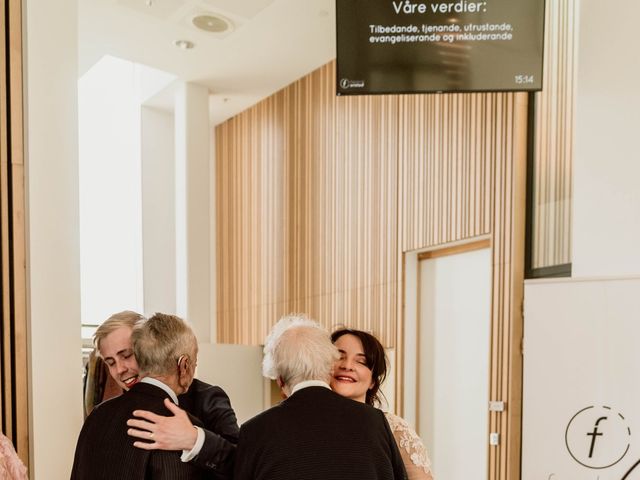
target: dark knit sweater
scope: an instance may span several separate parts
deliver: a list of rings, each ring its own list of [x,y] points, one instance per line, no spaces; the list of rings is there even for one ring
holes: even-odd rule
[[[280,404],[258,415],[241,426],[234,480],[393,480],[405,478],[404,466],[391,431],[382,411],[343,397],[326,388],[313,386],[301,389]]]

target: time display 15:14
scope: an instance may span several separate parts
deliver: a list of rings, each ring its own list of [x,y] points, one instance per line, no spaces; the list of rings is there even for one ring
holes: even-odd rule
[[[534,83],[534,75],[519,74],[521,75],[516,75],[514,76],[514,80],[516,84],[530,84]]]

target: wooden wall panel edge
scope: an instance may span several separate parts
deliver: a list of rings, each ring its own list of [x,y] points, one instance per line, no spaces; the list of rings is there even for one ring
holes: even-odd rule
[[[11,88],[10,92],[11,104],[11,122],[12,208],[11,216],[13,236],[13,249],[11,253],[13,260],[13,299],[15,375],[16,401],[15,409],[17,432],[17,451],[25,465],[29,465],[28,357],[26,262],[26,212],[23,126],[24,122],[23,107],[23,61],[22,0],[9,0],[10,12],[10,68]]]
[[[6,227],[8,223],[8,216],[5,212],[7,190],[5,173],[8,162],[7,138],[8,140],[7,121],[8,116],[7,105],[8,87],[6,81],[6,64],[7,46],[5,42],[4,29],[8,26],[5,16],[5,2],[0,10],[0,23],[3,29],[3,33],[0,37],[0,148],[0,250],[1,259],[0,263],[3,267],[8,256],[7,248]],[[7,340],[4,333],[4,323],[2,326],[0,337],[1,351],[3,356],[0,360],[1,368],[5,368],[7,362],[4,357],[7,353],[6,344]],[[0,284],[2,290],[2,298],[7,298],[9,293],[6,289],[8,284],[8,277],[4,268],[2,268]],[[10,403],[5,402],[4,393],[4,384],[0,390],[0,412],[3,416],[2,423],[6,422],[4,408],[10,408]],[[7,317],[4,301],[0,306],[2,313],[0,322],[4,322]],[[0,422],[0,430],[3,426]]]
[[[491,247],[491,238],[488,234],[484,236],[476,237],[472,237],[459,242],[455,242],[438,247],[429,249],[418,254],[418,261],[459,254]]]
[[[395,406],[396,414],[404,418],[404,399],[405,367],[404,357],[405,345],[405,283],[406,285],[405,254],[398,248],[398,262],[397,275],[398,279],[397,286],[397,301],[396,303],[397,317],[395,341],[396,349],[395,382],[394,390],[395,392]]]
[[[528,98],[527,93],[517,93],[516,98],[514,125],[514,145],[511,202],[510,232],[509,285],[504,286],[510,297],[510,311],[504,313],[508,315],[509,335],[504,340],[508,344],[508,356],[504,357],[503,374],[507,384],[508,394],[506,411],[508,430],[506,450],[506,476],[502,480],[515,479],[520,478],[521,472],[522,438],[522,403],[523,367],[522,345],[523,331],[524,263],[526,195],[527,104]]]

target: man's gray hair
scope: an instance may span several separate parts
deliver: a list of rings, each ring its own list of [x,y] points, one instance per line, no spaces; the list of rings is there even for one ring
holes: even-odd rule
[[[272,329],[265,342],[263,365],[263,376],[273,379],[280,378],[286,386],[290,388],[305,380],[316,380],[329,381],[335,362],[340,358],[337,348],[332,344],[329,333],[316,322],[301,314],[290,314],[280,319]]]
[[[144,376],[162,376],[174,373],[177,368],[177,362],[182,355],[188,355],[192,362],[196,362],[197,348],[197,340],[190,326],[183,320],[176,316],[160,313],[156,313],[146,321],[136,325],[132,333],[132,341],[134,353],[139,367],[140,374]]]

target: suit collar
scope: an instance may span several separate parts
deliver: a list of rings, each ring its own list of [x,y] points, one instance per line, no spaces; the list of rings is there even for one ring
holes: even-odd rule
[[[144,377],[139,383],[149,384],[157,387],[161,389],[171,398],[173,402],[177,405],[179,404],[178,399],[174,391],[168,386],[164,383],[157,379],[149,377]]]
[[[329,384],[323,381],[319,380],[309,380],[300,382],[293,387],[291,391],[291,395],[295,394],[296,392],[309,387],[322,387],[330,389]]]

